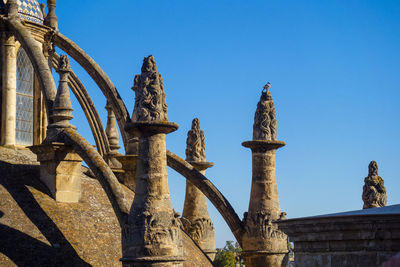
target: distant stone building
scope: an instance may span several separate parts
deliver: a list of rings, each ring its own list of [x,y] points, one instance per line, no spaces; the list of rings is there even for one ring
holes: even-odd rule
[[[177,130],[179,125],[169,120],[163,79],[153,56],[144,57],[141,73],[135,76],[133,88],[135,95],[133,112],[129,113],[115,86],[98,64],[82,49],[59,31],[56,13],[56,0],[47,0],[47,6],[34,0],[0,0],[1,50],[0,55],[1,83],[0,183],[0,266],[152,266],[156,267],[185,266],[211,266],[216,252],[214,226],[208,212],[206,197],[216,207],[242,248],[242,256],[247,267],[270,266],[285,266],[288,259],[288,236],[295,241],[295,261],[307,266],[340,266],[344,259],[352,263],[361,262],[366,266],[374,266],[394,254],[394,249],[399,250],[398,209],[382,209],[376,214],[374,209],[326,218],[314,218],[321,226],[286,219],[286,213],[281,211],[279,200],[275,169],[275,152],[286,144],[278,139],[275,105],[270,91],[270,83],[264,86],[255,112],[252,139],[241,144],[251,149],[252,163],[251,191],[248,210],[241,219],[224,196],[205,175],[206,169],[213,166],[205,157],[205,134],[200,127],[200,120],[195,118],[187,136],[186,161],[166,148],[166,135]],[[104,128],[96,107],[84,86],[69,64],[69,58],[73,58],[92,78],[107,101],[107,121]],[[169,192],[167,165],[186,178],[186,195],[182,215],[173,208]],[[383,182],[371,166],[363,198],[368,208],[387,204]],[[73,93],[84,113],[96,143],[95,147],[84,139],[70,122],[73,117],[73,107],[69,97]],[[297,230],[310,232],[312,245],[303,247]],[[357,253],[365,247],[372,252],[367,255],[374,263],[362,261]],[[328,225],[341,240],[333,239],[329,233],[319,234]],[[120,137],[124,147],[125,155],[118,153]],[[344,241],[357,239],[356,245],[351,246]],[[65,55],[56,54],[56,47],[62,50]],[[312,254],[320,260],[306,258]],[[317,239],[326,234],[325,242]],[[352,229],[354,223],[363,229]],[[325,258],[328,251],[335,255]],[[343,254],[337,254],[335,248],[339,248]],[[82,167],[83,160],[89,168]],[[389,211],[390,216],[382,216]]]

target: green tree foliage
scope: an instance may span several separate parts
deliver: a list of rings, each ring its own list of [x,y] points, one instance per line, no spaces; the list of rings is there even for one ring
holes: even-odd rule
[[[237,242],[235,245],[232,241],[227,241],[225,247],[222,249],[217,249],[217,253],[214,262],[214,266],[217,267],[235,267],[237,262],[239,263],[239,266],[242,266],[241,251],[241,249]]]

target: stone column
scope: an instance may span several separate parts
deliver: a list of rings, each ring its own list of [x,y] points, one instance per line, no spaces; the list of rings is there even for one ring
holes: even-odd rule
[[[284,218],[285,213],[281,213],[278,195],[275,171],[275,154],[277,149],[284,146],[284,142],[276,140],[276,126],[275,107],[269,90],[270,84],[268,83],[264,88],[260,101],[258,104],[253,127],[253,140],[245,142],[242,145],[252,150],[252,182],[250,200],[248,212],[245,213],[243,221],[244,227],[244,233],[242,239],[243,256],[247,267],[266,266],[284,266],[285,257],[288,252],[287,245],[287,236],[279,230],[275,221]]]
[[[40,179],[44,182],[51,192],[56,201],[61,202],[79,202],[81,195],[81,178],[82,174],[81,167],[81,158],[71,147],[64,144],[58,138],[58,133],[66,128],[76,128],[68,122],[73,118],[72,113],[73,109],[71,104],[68,83],[68,77],[70,70],[69,62],[67,56],[61,56],[59,63],[58,72],[60,76],[58,91],[54,102],[52,119],[53,123],[48,126],[47,136],[43,144],[35,146],[29,147],[37,156],[40,163]]]
[[[15,146],[16,124],[16,55],[16,42],[14,36],[9,33],[4,32],[2,36],[2,49],[3,49],[2,53],[3,57],[2,66],[2,120],[1,145],[6,146],[13,147]]]
[[[216,252],[215,241],[215,234],[213,224],[210,218],[207,206],[207,200],[204,194],[188,180],[186,180],[186,190],[184,206],[182,217],[183,228],[207,255],[212,260],[214,260]],[[205,142],[204,133],[200,128],[200,124],[199,119],[195,118],[192,123],[192,129],[188,132],[186,154],[186,160],[205,176],[206,169],[213,166],[213,162],[206,162],[205,149]]]
[[[166,150],[165,138],[167,134],[176,130],[178,125],[168,121],[164,89],[161,76],[158,72],[152,55],[144,59],[141,75],[135,76],[134,90],[136,95],[132,121],[125,129],[130,132],[136,132],[139,137],[139,151],[136,178],[136,190],[134,199],[127,223],[123,228],[123,256],[121,260],[124,266],[155,266],[159,267],[170,266],[183,266],[183,256],[180,215],[174,211],[170,198],[168,184]]]

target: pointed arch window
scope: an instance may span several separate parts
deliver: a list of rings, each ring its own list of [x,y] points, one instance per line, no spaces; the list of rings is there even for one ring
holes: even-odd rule
[[[34,107],[33,103],[34,97],[34,70],[32,64],[29,59],[24,49],[22,47],[18,50],[17,57],[17,72],[16,107],[16,144],[25,145],[33,145],[33,117]]]

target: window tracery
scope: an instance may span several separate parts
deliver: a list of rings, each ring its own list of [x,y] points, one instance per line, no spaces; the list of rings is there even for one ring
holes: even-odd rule
[[[34,107],[33,103],[34,95],[34,70],[32,65],[24,49],[21,47],[17,54],[17,72],[16,107],[16,144],[27,145],[33,145],[33,117]]]

